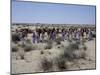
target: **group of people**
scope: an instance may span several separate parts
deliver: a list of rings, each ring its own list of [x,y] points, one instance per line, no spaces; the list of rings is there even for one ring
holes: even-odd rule
[[[32,39],[33,37],[33,43],[34,43],[38,42],[36,43],[42,42],[46,42],[44,41],[51,40],[56,41],[58,39],[63,40],[61,41],[68,40],[84,40],[82,39],[93,40],[91,39],[95,38],[95,28],[54,28],[56,27],[50,28],[47,27],[43,28],[35,28],[37,29],[33,31]]]
[[[41,28],[36,28],[32,30],[33,29],[25,28],[19,30],[21,31],[16,30],[16,33],[18,33],[19,39],[20,40],[24,40],[22,39],[27,38],[29,33],[32,34],[32,42],[34,43],[45,42],[49,40],[56,41],[58,39],[62,40],[60,41],[71,40],[83,40],[84,39],[91,40],[96,37],[95,28],[90,27],[92,28],[86,27],[69,27],[71,28],[65,27],[61,27],[63,28],[57,27],[51,27],[53,28],[49,27],[39,27]]]

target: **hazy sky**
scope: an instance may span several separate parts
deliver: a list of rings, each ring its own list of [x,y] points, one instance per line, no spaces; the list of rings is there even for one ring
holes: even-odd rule
[[[12,22],[15,23],[13,22],[20,23],[55,23],[60,24],[58,23],[63,24],[95,24],[95,6],[86,6],[80,5],[82,6],[78,5],[74,5],[62,4],[58,4],[44,3],[28,2],[19,2],[13,1],[12,4]]]

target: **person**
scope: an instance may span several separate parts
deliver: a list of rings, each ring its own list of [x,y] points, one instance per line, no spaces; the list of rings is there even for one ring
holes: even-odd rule
[[[62,30],[62,41],[66,40],[65,39],[65,36],[66,34],[63,28]]]
[[[32,36],[33,40],[33,43],[35,43],[36,39],[35,33],[34,31]]]
[[[38,33],[37,34],[37,31],[35,35],[37,43],[41,42],[40,41],[40,37]]]
[[[65,38],[67,41],[69,37],[69,34],[67,30],[66,31],[65,35],[66,33]]]
[[[41,37],[41,42],[44,42],[44,32],[42,32]]]
[[[76,35],[76,40],[80,40],[80,35],[81,35],[79,30],[77,30]]]
[[[48,35],[46,31],[44,34],[44,39],[43,39],[45,43],[48,39]]]
[[[90,29],[89,28],[88,39],[88,40],[92,40],[92,33]]]
[[[51,32],[51,40],[55,40],[56,38],[56,34],[53,30],[53,32]]]

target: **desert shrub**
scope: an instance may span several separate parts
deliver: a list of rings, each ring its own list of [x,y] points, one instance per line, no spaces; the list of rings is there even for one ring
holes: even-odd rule
[[[35,50],[36,46],[35,48],[35,44],[34,46],[28,38],[25,42],[26,43],[22,43],[24,44],[22,45],[25,51],[27,52],[33,50]]]
[[[12,48],[11,46],[12,52],[17,52],[18,50],[18,46],[14,43],[12,43]]]
[[[87,50],[87,46],[83,43],[80,44],[80,49],[83,49],[85,52]]]
[[[61,44],[62,39],[61,38],[57,38],[56,41],[56,43],[57,45]]]
[[[62,56],[68,59],[68,60],[72,60],[74,58],[73,53],[74,51],[79,49],[79,45],[75,43],[71,43],[73,44],[68,44],[70,45],[64,48],[64,52],[63,52]]]
[[[86,54],[84,50],[77,50],[73,52],[73,56],[75,60],[76,59],[85,58]]]
[[[18,42],[18,46],[23,47],[21,48],[25,47],[25,43],[21,41],[19,44]]]
[[[66,63],[65,58],[59,57],[61,58],[59,58],[56,60],[58,68],[61,70],[67,69],[66,68]]]
[[[19,34],[17,33],[12,33],[12,41],[15,42],[20,41]]]
[[[77,43],[78,45],[82,43],[80,41],[76,41],[76,45]]]
[[[46,47],[44,48],[47,49],[51,49],[52,47],[52,41],[49,40],[47,43]]]
[[[79,49],[79,45],[77,43],[73,43],[69,45],[68,48],[74,50],[75,50]]]
[[[17,52],[18,51],[18,47],[17,46],[13,46],[12,48],[12,52]]]
[[[86,52],[87,48],[87,47],[84,43],[83,46],[83,50],[85,50]]]
[[[43,71],[47,71],[51,70],[53,65],[52,61],[48,61],[48,60],[44,58],[42,61],[42,67]]]
[[[83,48],[86,52],[87,48],[85,45]]]
[[[24,55],[20,55],[21,59],[24,60]]]
[[[32,50],[33,49],[32,45],[28,44],[26,46],[25,44],[24,50],[27,52]]]
[[[83,39],[82,42],[85,43],[86,41],[86,39]]]
[[[79,48],[80,45],[76,43],[71,43],[73,44],[69,44],[69,46],[64,49],[64,52],[63,57],[67,58],[69,61],[73,61],[73,59],[85,58],[86,54],[84,50]],[[86,50],[85,46],[84,47]]]
[[[53,41],[52,40],[48,40],[47,43],[49,44],[53,44]]]
[[[41,50],[40,54],[44,54],[43,50],[42,52]]]
[[[69,42],[72,42],[72,40],[68,39]]]
[[[46,49],[51,49],[52,47],[52,45],[51,44],[47,44],[45,48]]]

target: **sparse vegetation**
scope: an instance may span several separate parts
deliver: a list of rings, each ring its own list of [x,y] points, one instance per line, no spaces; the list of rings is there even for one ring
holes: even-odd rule
[[[20,55],[21,59],[24,60],[24,55]]]
[[[61,44],[62,39],[61,38],[57,38],[56,41],[56,43],[57,45]]]
[[[42,68],[44,72],[51,70],[53,65],[52,61],[48,61],[45,57],[42,61]]]
[[[32,50],[33,48],[33,46],[29,44],[27,44],[26,46],[25,44],[24,50],[27,52]]]
[[[12,43],[12,52],[17,52],[18,50],[18,46],[16,44]]]
[[[43,50],[42,52],[41,50],[40,54],[44,54]]]
[[[24,45],[22,45],[25,51],[27,52],[33,50],[37,49],[36,48],[35,45],[32,44],[28,38],[25,43],[22,44]]]
[[[74,51],[79,49],[79,48],[78,44],[74,43],[73,44],[69,44],[69,46],[67,47],[65,47],[64,52],[64,57],[69,58],[67,59],[74,58],[73,53]]]
[[[46,46],[45,49],[51,49],[52,47],[52,41],[48,41]]]
[[[17,52],[18,50],[18,48],[16,47],[12,47],[12,52]]]
[[[12,33],[12,40],[13,42],[17,42],[20,41],[19,34],[17,33]]]
[[[13,44],[11,50],[12,48],[12,53],[14,64],[13,62],[14,67],[17,71],[15,72],[21,72],[26,73],[31,71],[32,72],[46,72],[57,71],[72,70],[70,69],[74,70],[74,68],[81,69],[83,68],[83,66],[87,68],[86,66],[89,62],[90,67],[91,66],[90,62],[95,60],[93,57],[93,59],[89,57],[88,53],[90,49],[91,51],[94,50],[95,49],[94,46],[93,46],[93,50],[92,48],[91,50],[92,46],[89,44],[94,45],[94,44],[95,40],[90,40],[92,41],[87,41],[87,39],[73,39],[74,37],[73,38],[69,37],[68,38],[69,39],[62,40],[61,30],[63,29],[61,25],[61,27],[58,27],[59,31],[57,32],[61,35],[55,37],[55,39],[54,40],[49,38],[50,37],[50,33],[52,30],[52,28],[47,27],[48,29],[45,28],[45,26],[40,27],[32,26],[28,25],[28,26],[21,25],[21,28],[15,26],[15,29],[13,26],[12,37],[12,42]],[[18,33],[22,32],[23,33],[25,28],[29,27],[29,30],[26,32],[24,32],[28,35],[23,38],[22,39],[20,35],[20,39]],[[49,32],[46,36],[46,39],[45,36],[43,41],[42,39],[42,32],[43,34]],[[35,32],[36,28],[39,29],[39,33]],[[67,30],[66,26],[64,27],[67,32],[69,32],[69,30]],[[40,36],[38,39],[37,36],[36,38],[37,34],[41,35]],[[33,31],[36,35],[36,36],[32,37],[34,36],[33,35]],[[55,30],[54,30],[55,32],[57,28],[55,26],[54,25]],[[38,40],[42,40],[41,41],[37,42]],[[33,39],[35,40],[35,42],[33,42]],[[17,33],[16,30],[16,29],[18,29]],[[76,30],[77,32],[77,28],[76,26]],[[25,67],[25,70],[21,70],[24,69]],[[72,29],[70,28],[68,28],[68,29]],[[73,33],[74,29],[72,32]],[[93,44],[90,43],[92,42]],[[90,61],[88,60],[91,59]],[[20,66],[18,65],[21,64]],[[16,65],[17,67],[14,66]],[[81,66],[82,64],[82,68]],[[27,67],[27,71],[26,69]],[[73,29],[73,26],[72,28]],[[23,30],[20,30],[21,29]]]
[[[60,57],[55,61],[57,61],[57,65],[60,70],[65,70],[66,68],[66,59],[61,57],[60,59]]]
[[[83,48],[86,52],[87,48],[84,44]]]
[[[86,54],[84,50],[77,50],[73,52],[73,58],[76,59],[85,58]]]
[[[51,49],[52,47],[52,45],[51,44],[47,44],[45,48],[46,49]]]

